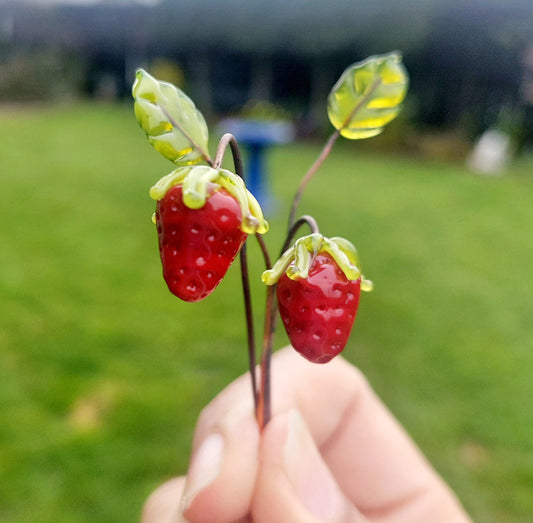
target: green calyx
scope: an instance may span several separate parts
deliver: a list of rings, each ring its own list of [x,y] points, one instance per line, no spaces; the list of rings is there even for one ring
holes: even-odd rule
[[[260,205],[255,198],[246,188],[243,180],[235,174],[225,169],[217,169],[207,166],[185,166],[177,169],[159,180],[150,190],[150,197],[155,200],[159,200],[163,198],[171,187],[182,183],[183,204],[192,209],[198,209],[203,207],[210,193],[218,188],[224,188],[235,198],[241,208],[242,220],[241,228],[246,234],[266,233],[269,227],[267,222],[264,218]]]
[[[307,278],[312,262],[318,253],[325,252],[331,256],[348,279],[354,281],[361,278],[361,289],[370,292],[373,288],[373,282],[365,279],[361,272],[358,253],[354,245],[346,239],[338,237],[327,238],[318,233],[314,233],[298,239],[280,258],[270,270],[265,271],[262,275],[262,281],[267,285],[275,285],[285,272],[290,279]]]

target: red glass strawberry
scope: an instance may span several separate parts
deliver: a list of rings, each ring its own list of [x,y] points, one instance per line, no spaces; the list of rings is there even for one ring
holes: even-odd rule
[[[157,202],[155,216],[164,278],[170,291],[179,298],[189,302],[199,301],[207,297],[221,281],[243,244],[249,233],[266,232],[268,225],[255,198],[247,191],[241,179],[231,172],[206,166],[180,168],[162,179],[151,189],[150,194]]]
[[[370,291],[372,284],[363,278],[360,271],[357,253],[354,246],[343,238],[326,238],[316,233],[299,239],[280,259],[271,270],[263,273],[263,281],[269,285],[277,283],[276,291],[280,315],[292,346],[307,359],[316,363],[326,363],[343,350],[349,337],[356,316],[361,289]]]

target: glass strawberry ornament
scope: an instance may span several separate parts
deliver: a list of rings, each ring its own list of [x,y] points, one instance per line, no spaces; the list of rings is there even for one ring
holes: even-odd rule
[[[362,276],[355,247],[343,238],[326,238],[317,232],[299,239],[285,252],[272,269],[264,272],[262,277],[265,284],[270,285],[277,284],[276,291],[279,312],[292,347],[310,361],[316,363],[325,363],[329,361],[343,350],[348,340],[356,317],[361,289],[370,290],[373,284]]]
[[[221,281],[238,253],[240,258],[244,299],[250,374],[256,416],[260,429],[264,428],[270,418],[270,364],[276,320],[278,311],[294,349],[312,362],[325,363],[340,353],[347,343],[357,312],[361,290],[372,290],[372,283],[362,276],[357,251],[349,241],[339,237],[327,238],[321,235],[314,219],[308,215],[297,218],[297,210],[305,188],[329,155],[336,140],[341,136],[350,139],[368,138],[379,134],[397,115],[408,88],[408,76],[398,52],[371,57],[348,67],[331,90],[327,102],[328,117],[335,129],[317,158],[303,177],[294,195],[289,212],[288,231],[280,259],[272,266],[267,248],[261,236],[269,229],[258,203],[243,183],[243,167],[236,139],[228,133],[221,137],[214,160],[208,154],[208,129],[204,118],[187,95],[171,84],[157,80],[139,68],[132,91],[135,102],[135,116],[152,146],[177,168],[154,185],[149,193],[157,202],[153,220],[156,224],[164,278],[171,292],[186,302],[199,301],[210,295]],[[247,243],[248,236],[255,236],[262,252],[266,268],[262,280],[267,285],[263,343],[260,353],[260,373],[256,374],[256,349],[251,294],[248,276]],[[236,174],[220,168],[228,144],[232,152]],[[297,231],[304,223],[310,227],[311,234],[298,239],[290,246]]]
[[[268,225],[255,198],[245,187],[241,179],[230,171],[205,166],[183,167],[161,179],[150,191],[151,197],[157,201],[155,214],[160,254],[165,282],[172,293],[184,301],[191,302],[202,300],[211,294],[221,281],[250,233],[266,232]]]

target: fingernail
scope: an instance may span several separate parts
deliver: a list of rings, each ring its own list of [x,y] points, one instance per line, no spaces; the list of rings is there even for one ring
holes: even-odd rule
[[[181,512],[185,511],[191,504],[197,494],[203,490],[215,480],[219,473],[222,465],[224,446],[224,439],[219,433],[213,433],[205,438],[194,454],[188,471],[186,483],[181,504]]]
[[[322,459],[309,431],[306,426],[305,422],[297,410],[291,410],[288,416],[288,431],[284,451],[284,460],[288,478],[293,486],[300,501],[309,512],[322,521],[331,521],[338,512],[339,505],[338,500],[338,489],[328,468]]]

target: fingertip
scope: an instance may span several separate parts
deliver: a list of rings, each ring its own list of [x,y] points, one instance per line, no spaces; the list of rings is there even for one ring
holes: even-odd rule
[[[272,362],[272,391],[273,395],[272,406],[274,414],[289,410],[296,407],[305,419],[313,438],[319,447],[326,443],[336,431],[345,411],[350,405],[352,398],[363,396],[370,387],[361,371],[339,356],[330,361],[327,365],[320,365],[307,361],[290,346],[276,352]]]
[[[182,476],[169,480],[156,489],[147,499],[143,507],[141,517],[141,523],[180,523],[179,509],[185,483],[185,477]]]
[[[182,502],[181,509],[188,521],[196,523],[236,522],[246,517],[249,511],[257,470],[259,442],[259,431],[251,410],[240,416],[235,416],[235,411],[218,411],[211,406],[208,411],[212,417],[209,421],[205,416],[197,434]]]
[[[260,450],[260,462],[258,478],[252,504],[252,514],[254,522],[260,523],[274,521],[279,523],[320,522],[328,523],[366,521],[355,507],[346,499],[321,456],[304,420],[298,411],[292,410],[274,417],[264,430]]]
[[[283,468],[283,451],[288,435],[288,413],[282,413],[272,418],[263,431],[261,441],[259,458],[260,462],[256,484],[252,501],[251,512],[253,523],[266,523],[275,521],[279,523],[311,523],[315,521],[296,499],[293,489]]]

